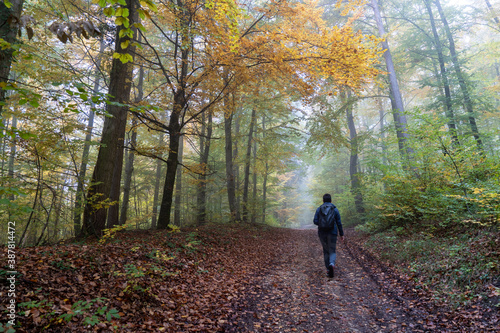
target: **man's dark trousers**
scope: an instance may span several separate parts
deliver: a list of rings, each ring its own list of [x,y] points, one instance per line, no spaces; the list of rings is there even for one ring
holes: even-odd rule
[[[318,235],[323,248],[324,260],[325,266],[328,270],[329,265],[331,264],[335,265],[336,259],[336,248],[337,236],[336,234],[332,234],[332,230],[318,230]]]

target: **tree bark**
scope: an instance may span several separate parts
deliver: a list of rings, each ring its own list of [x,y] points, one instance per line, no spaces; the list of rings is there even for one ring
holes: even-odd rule
[[[409,146],[407,142],[409,138],[409,135],[407,129],[407,120],[404,111],[404,107],[395,70],[392,58],[387,40],[383,40],[382,46],[385,51],[384,56],[388,72],[392,96],[394,100],[394,104],[393,113],[400,153],[405,159],[409,159],[413,153],[413,151]],[[376,23],[381,37],[384,37],[386,33],[382,20],[378,4],[378,0],[371,0],[371,2],[374,12]]]
[[[152,220],[151,229],[156,230],[157,226],[158,204],[161,174],[162,166],[162,161],[159,159],[157,159],[156,163],[155,184],[153,200],[152,216]],[[163,139],[164,137],[163,132],[160,135],[159,142],[158,146],[161,147],[163,144]]]
[[[13,17],[20,19],[24,2],[24,0],[11,0],[12,5],[11,8],[7,8],[3,2],[0,2],[0,38],[13,45],[18,40],[16,39],[19,28],[9,24],[9,18]],[[14,48],[7,48],[0,50],[0,82],[8,82],[13,58]],[[7,90],[0,89],[0,102],[6,101],[6,94]],[[2,114],[3,104],[0,103],[0,115]],[[0,126],[3,126],[3,120]]]
[[[254,224],[256,223],[257,211],[257,140],[254,139],[253,146],[253,191],[252,208],[251,223]],[[256,133],[255,136],[256,138]]]
[[[462,72],[455,46],[454,40],[445,15],[440,4],[440,0],[435,0],[435,3],[442,21],[449,43],[449,47],[451,56],[455,71],[463,97],[465,106],[468,114],[470,128],[473,135],[476,141],[478,148],[483,152],[483,147],[482,143],[477,126],[473,108],[472,100],[471,100],[467,85],[465,81],[464,75]]]
[[[233,162],[235,185],[236,207],[236,218],[238,221],[242,218],[240,217],[241,207],[241,188],[240,174],[239,153],[239,146],[241,117],[241,113],[238,113],[235,107],[235,98],[233,93],[232,99],[233,101],[233,112],[235,113],[234,122],[235,124],[234,129],[234,133],[233,138],[234,136],[233,155]]]
[[[204,225],[207,221],[206,211],[207,201],[207,176],[209,156],[212,132],[213,115],[209,111],[207,125],[205,125],[205,117],[203,117],[202,124],[202,139],[200,139],[200,164],[202,169],[202,173],[199,177],[198,182],[197,209],[198,207],[197,221],[198,225]],[[204,132],[206,127],[206,133]]]
[[[124,106],[107,104],[107,112],[114,116],[105,118],[100,147],[92,178],[92,183],[89,187],[83,221],[82,234],[87,235],[93,234],[100,237],[106,225],[111,226],[118,224],[118,214],[108,217],[108,206],[118,204],[120,191],[120,181],[123,163],[123,148],[127,117],[128,107]],[[111,101],[123,104],[129,103],[133,73],[133,62],[122,63],[119,59],[113,59],[110,80],[109,94],[112,96]],[[122,54],[128,53],[134,56],[135,48],[132,42],[127,49],[122,49],[121,44],[130,39],[127,35],[120,37],[120,32],[124,27],[119,25],[115,39],[115,52]],[[133,24],[138,21],[138,14],[136,8],[137,1],[132,0],[126,0],[129,11],[130,26],[134,31],[134,38],[138,34]],[[111,218],[107,224],[106,219]]]
[[[243,200],[243,221],[248,222],[249,206],[248,198],[249,188],[250,169],[251,159],[251,153],[253,134],[255,124],[256,114],[255,108],[253,108],[252,111],[249,131],[247,145],[247,149],[245,159],[244,177]]]
[[[236,205],[236,192],[234,171],[233,156],[232,133],[232,121],[234,114],[234,109],[230,106],[229,97],[227,94],[224,98],[224,104],[226,112],[224,121],[225,139],[225,147],[226,181],[227,187],[228,201],[231,217],[230,216],[231,221],[235,221],[239,220],[239,216]]]
[[[265,167],[263,179],[262,196],[262,223],[265,224],[266,220],[266,216],[267,194],[267,181],[269,169],[268,159],[267,154],[264,156],[265,162]],[[263,142],[265,142],[266,130],[266,118],[264,114],[262,117],[262,124],[263,132],[262,136]]]
[[[181,165],[178,165],[177,170],[176,180],[175,193],[175,200],[174,205],[175,203],[174,214],[174,225],[181,227],[181,215],[182,193],[182,169]],[[179,140],[178,159],[178,163],[182,163],[184,146],[184,141],[182,135]]]
[[[165,229],[169,228],[171,211],[178,163],[178,156],[181,133],[180,134],[181,127],[180,120],[187,104],[185,96],[185,87],[180,85],[174,95],[173,108],[170,118],[168,127],[169,131],[169,145],[167,163],[167,168],[160,211],[158,219],[158,229]],[[184,66],[187,66],[188,52],[184,50],[182,58]]]
[[[440,81],[442,87],[443,87],[445,99],[444,102],[445,112],[448,119],[448,126],[452,140],[452,141],[455,146],[459,145],[455,120],[453,109],[452,107],[451,94],[448,78],[445,65],[441,42],[437,31],[432,9],[430,4],[430,0],[424,0],[428,13],[434,38],[434,44],[436,48],[440,70]]]
[[[134,169],[134,164],[135,156],[134,151],[137,145],[137,132],[135,127],[137,126],[137,121],[136,117],[133,117],[132,122],[131,136],[129,144],[130,148],[125,158],[126,162],[125,167],[125,176],[123,188],[123,192],[122,203],[119,221],[119,225],[125,225],[127,220],[127,215],[130,199],[130,194],[132,181],[132,177]]]

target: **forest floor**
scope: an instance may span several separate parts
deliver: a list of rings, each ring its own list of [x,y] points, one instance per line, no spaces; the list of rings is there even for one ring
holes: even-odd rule
[[[323,263],[321,247],[315,230],[282,229],[240,224],[236,225],[210,225],[177,233],[161,232],[127,232],[118,234],[105,244],[90,241],[32,248],[18,249],[16,285],[17,319],[16,332],[490,332],[497,332],[500,323],[498,310],[479,304],[453,309],[435,302],[428,291],[414,284],[411,279],[379,261],[363,247],[365,239],[351,230],[347,230],[345,242],[338,242],[338,260],[334,279],[327,278]],[[5,324],[9,282],[5,278],[5,262],[0,262],[2,266],[0,300],[1,323]],[[4,260],[7,251],[2,248]]]

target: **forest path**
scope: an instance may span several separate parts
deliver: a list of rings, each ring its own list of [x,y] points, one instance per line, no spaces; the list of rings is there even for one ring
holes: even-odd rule
[[[344,243],[339,241],[337,247],[337,267],[333,280],[326,277],[321,247],[316,230],[294,230],[289,232],[289,238],[275,247],[278,251],[274,264],[254,279],[256,293],[247,298],[247,305],[238,310],[238,318],[232,319],[239,324],[227,328],[227,332],[407,332],[456,331],[458,330],[438,329],[432,321],[433,317],[424,310],[413,307],[392,292],[386,293],[370,272],[364,269],[359,257],[366,258],[356,250],[356,245],[350,242],[348,234]]]
[[[17,256],[18,271],[16,291],[18,332],[52,332],[57,333],[118,332],[122,333],[155,332],[177,333],[192,332],[327,332],[498,332],[499,315],[497,309],[485,309],[479,304],[456,310],[436,304],[430,291],[413,282],[412,277],[401,275],[394,269],[380,262],[366,250],[363,238],[352,230],[346,230],[346,243],[338,242],[338,260],[335,278],[328,280],[323,264],[322,251],[316,230],[297,230],[242,224],[215,224],[186,229],[180,232],[156,231],[129,231],[117,234],[112,241],[100,245],[95,239],[84,242],[18,249]],[[5,313],[9,298],[6,287],[10,283],[0,275],[0,312]],[[8,258],[5,246],[0,257]]]

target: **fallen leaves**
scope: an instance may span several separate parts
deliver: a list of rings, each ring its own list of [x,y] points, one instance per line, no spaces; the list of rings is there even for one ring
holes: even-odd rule
[[[454,312],[440,307],[422,290],[410,284],[402,286],[391,270],[381,268],[379,263],[353,243],[346,247],[339,245],[339,259],[338,275],[332,280],[326,279],[322,263],[322,254],[315,231],[280,229],[242,225],[209,226],[187,230],[180,233],[156,232],[129,232],[117,235],[111,243],[102,245],[93,240],[83,244],[71,244],[19,249],[18,269],[22,275],[17,300],[20,326],[16,332],[32,332],[36,331],[59,332],[63,329],[73,332],[263,332],[395,331],[409,332],[430,331],[451,331],[455,328],[464,327],[469,331],[488,331],[496,317],[484,313],[484,309],[478,306]],[[0,305],[6,304],[6,291],[0,291]],[[491,288],[492,295],[498,291]]]

